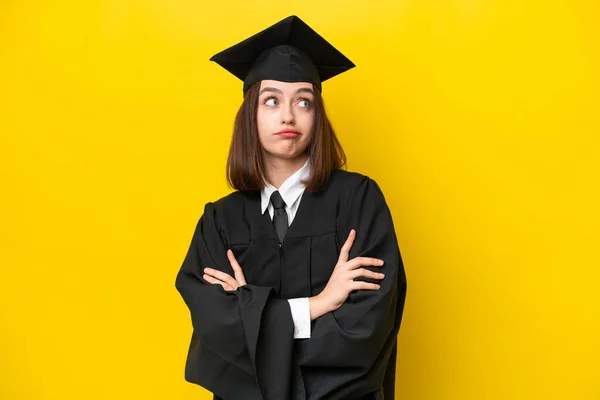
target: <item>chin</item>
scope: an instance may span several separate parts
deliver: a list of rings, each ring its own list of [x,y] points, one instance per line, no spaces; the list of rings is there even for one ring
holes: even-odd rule
[[[291,160],[301,157],[305,155],[306,151],[283,152],[279,151],[268,151],[267,149],[267,152],[270,156],[282,159]]]
[[[296,154],[273,154],[275,157],[288,160],[292,160],[300,157],[304,154],[303,153],[300,153]]]

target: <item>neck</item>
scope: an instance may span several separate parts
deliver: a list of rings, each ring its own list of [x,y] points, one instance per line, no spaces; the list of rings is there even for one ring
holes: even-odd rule
[[[267,181],[276,188],[279,189],[282,183],[301,168],[306,162],[308,158],[308,154],[304,154],[294,159],[283,159],[265,155],[265,177]]]

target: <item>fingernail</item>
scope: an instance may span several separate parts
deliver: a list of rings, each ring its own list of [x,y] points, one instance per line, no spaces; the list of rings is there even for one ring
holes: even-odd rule
[[[383,260],[379,260],[378,264],[379,262],[379,265],[383,265],[384,263],[384,261]]]
[[[204,271],[205,272],[210,272],[210,269],[209,268],[205,268]]]
[[[384,278],[385,276],[385,274],[384,273],[380,273],[379,276],[380,278]]]
[[[378,288],[376,289],[380,289],[380,285],[375,286]]]

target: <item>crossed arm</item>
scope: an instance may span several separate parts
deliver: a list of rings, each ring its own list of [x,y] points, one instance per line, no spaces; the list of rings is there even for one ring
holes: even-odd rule
[[[353,228],[340,251],[338,261],[326,286],[322,292],[315,296],[309,298],[310,319],[314,320],[327,313],[336,310],[344,303],[351,292],[355,290],[379,290],[379,284],[353,280],[360,277],[380,280],[384,278],[384,274],[361,268],[367,266],[375,267],[384,265],[384,261],[379,259],[367,257],[359,257],[349,260],[349,253],[357,233]],[[204,271],[203,279],[212,284],[219,284],[227,291],[234,291],[247,284],[241,267],[231,250],[227,250],[227,256],[234,273],[233,277],[227,273],[207,267]]]

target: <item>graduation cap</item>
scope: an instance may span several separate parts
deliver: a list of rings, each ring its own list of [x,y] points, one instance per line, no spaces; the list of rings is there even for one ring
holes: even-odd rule
[[[213,56],[210,60],[214,61],[244,82],[243,90],[244,96],[251,85],[262,80],[274,80],[288,82],[310,82],[321,90],[321,82],[333,77],[354,67],[354,64],[297,16],[290,16],[235,45]]]

